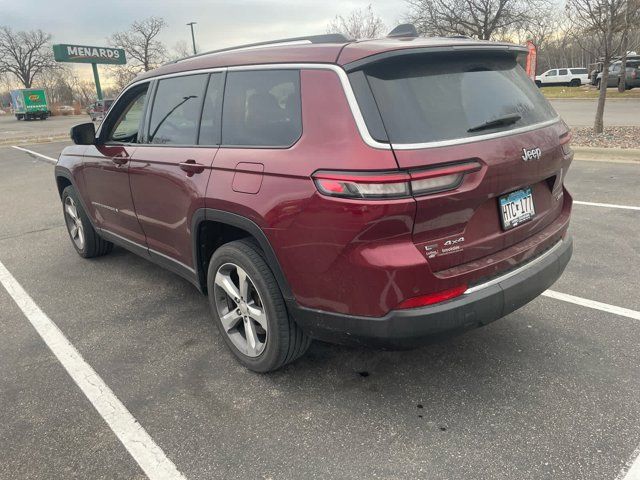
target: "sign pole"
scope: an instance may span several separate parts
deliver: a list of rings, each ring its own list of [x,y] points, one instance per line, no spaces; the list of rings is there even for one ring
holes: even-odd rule
[[[97,65],[96,63],[91,63],[93,72],[97,95],[98,100],[103,100],[103,98],[100,81],[98,72]]]

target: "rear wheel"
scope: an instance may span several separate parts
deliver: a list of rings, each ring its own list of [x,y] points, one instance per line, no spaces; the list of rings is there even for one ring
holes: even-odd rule
[[[87,258],[91,258],[101,256],[110,252],[113,248],[113,244],[101,238],[93,227],[79,200],[77,193],[73,186],[69,186],[64,189],[62,196],[64,218],[70,238],[74,247],[80,256]]]
[[[570,83],[570,86],[576,87],[581,85],[581,80],[579,79],[572,79]]]
[[[275,370],[295,360],[305,353],[311,341],[288,314],[280,289],[257,244],[253,240],[244,239],[225,244],[213,253],[209,264],[207,284],[210,304],[213,316],[226,344],[241,363],[249,369],[258,372],[267,372]]]

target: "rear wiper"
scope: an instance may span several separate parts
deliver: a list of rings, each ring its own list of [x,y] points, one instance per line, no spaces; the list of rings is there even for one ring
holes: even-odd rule
[[[520,120],[522,116],[516,113],[512,113],[490,120],[478,125],[468,129],[467,132],[474,132],[492,128],[494,127],[510,125]]]

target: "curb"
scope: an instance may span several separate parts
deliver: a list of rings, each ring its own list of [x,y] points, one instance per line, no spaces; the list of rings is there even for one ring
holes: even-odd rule
[[[5,139],[0,140],[0,145],[22,145],[29,144],[46,143],[64,140],[70,140],[70,137],[68,133],[63,134],[47,136],[29,137],[24,137]]]
[[[593,147],[584,147],[572,146],[575,160],[612,162],[619,163],[640,163],[640,149],[599,148]]]

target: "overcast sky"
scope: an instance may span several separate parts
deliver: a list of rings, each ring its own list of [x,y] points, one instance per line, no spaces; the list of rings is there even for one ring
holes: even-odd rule
[[[42,29],[52,34],[54,43],[80,43],[99,46],[106,44],[106,38],[114,32],[126,30],[132,21],[153,15],[163,17],[169,25],[161,34],[161,39],[170,49],[180,40],[191,42],[189,27],[185,24],[192,21],[196,22],[196,42],[202,50],[210,50],[239,44],[285,37],[325,33],[326,25],[338,14],[346,15],[355,8],[362,8],[370,4],[390,28],[403,18],[408,8],[404,0],[365,0],[361,1],[319,0],[236,0],[230,1],[210,0],[38,0],[0,0],[0,24],[11,26],[15,30]]]
[[[171,51],[181,39],[191,48],[191,36],[187,22],[198,22],[195,26],[196,41],[200,52],[236,45],[273,39],[325,33],[327,25],[337,14],[348,15],[353,9],[364,8],[371,4],[376,14],[382,17],[389,30],[404,18],[408,8],[405,0],[353,0],[349,1],[331,0],[93,0],[0,0],[0,25],[7,25],[16,30],[41,29],[53,35],[52,42],[98,46],[108,45],[106,39],[114,32],[127,30],[132,22],[152,15],[164,18],[168,25],[160,35],[160,39]],[[74,69],[81,78],[92,79],[91,70],[88,65],[75,64]],[[100,74],[106,87],[110,82],[106,75]]]

